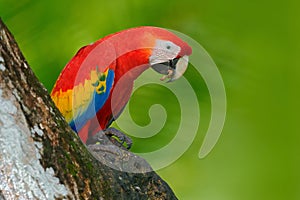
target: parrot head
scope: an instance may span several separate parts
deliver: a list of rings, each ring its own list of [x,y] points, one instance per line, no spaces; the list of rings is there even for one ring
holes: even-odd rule
[[[183,75],[187,68],[188,64],[188,56],[193,52],[190,46],[176,35],[166,29],[154,27],[146,27],[150,30],[146,36],[148,40],[150,40],[153,46],[150,51],[149,62],[150,67],[160,74],[163,74],[162,81],[168,79],[167,82],[171,82],[179,78]]]
[[[163,81],[167,79],[170,79],[166,82],[171,82],[179,78],[183,75],[187,68],[188,64],[188,57],[191,53],[191,48],[184,42],[180,39],[179,38],[175,38],[174,42],[173,42],[169,40],[165,40],[157,39],[151,55],[149,59],[149,63],[152,69],[153,69],[157,72],[164,75],[161,79]],[[175,43],[177,40],[177,44]]]

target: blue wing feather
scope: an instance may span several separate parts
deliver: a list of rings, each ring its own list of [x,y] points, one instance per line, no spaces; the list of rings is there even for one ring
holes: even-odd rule
[[[79,132],[83,126],[87,123],[87,121],[95,116],[98,111],[102,108],[104,104],[107,100],[110,94],[111,89],[113,85],[114,79],[114,71],[110,70],[108,70],[108,73],[106,79],[106,88],[105,92],[101,93],[100,94],[95,91],[97,90],[94,91],[90,102],[86,110],[77,116],[72,120],[69,123],[69,124],[74,131]]]

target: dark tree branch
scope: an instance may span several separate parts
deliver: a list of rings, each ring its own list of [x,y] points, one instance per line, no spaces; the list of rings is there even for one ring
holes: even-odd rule
[[[0,19],[0,199],[177,199],[169,187],[151,168],[146,161],[133,154],[106,141],[101,145],[92,145],[87,148],[70,128],[52,101],[46,89],[37,79],[22,55],[15,40],[2,21]],[[125,171],[138,171],[141,173],[130,173]],[[107,140],[105,136],[103,140]]]

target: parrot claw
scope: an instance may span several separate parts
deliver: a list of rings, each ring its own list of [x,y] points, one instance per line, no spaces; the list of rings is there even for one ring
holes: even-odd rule
[[[161,78],[159,79],[162,81],[163,81],[168,78],[171,78],[174,72],[172,71],[174,70],[169,69],[167,73],[169,74],[165,75]]]
[[[130,149],[132,145],[132,141],[131,138],[126,135],[120,131],[112,127],[111,128],[107,128],[107,129],[103,131],[105,135],[109,137],[110,141],[117,145],[118,146],[122,146],[128,148],[126,149]],[[126,146],[123,144],[126,143]]]
[[[88,139],[86,143],[87,145],[91,145],[98,144],[106,146],[107,145],[111,145],[111,143],[112,143],[117,146],[121,147],[125,149],[126,148],[127,150],[131,148],[132,144],[132,140],[126,135],[120,131],[114,128],[108,128],[105,130],[103,130],[99,132],[93,136]],[[126,144],[126,145],[124,144],[125,142]]]

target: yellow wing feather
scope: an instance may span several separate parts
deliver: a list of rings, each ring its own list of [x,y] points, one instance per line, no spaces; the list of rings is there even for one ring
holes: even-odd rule
[[[90,103],[92,99],[95,90],[98,94],[104,93],[106,90],[106,79],[101,79],[102,76],[107,77],[108,69],[103,73],[100,73],[96,70],[91,71],[90,79],[85,80],[84,84],[80,83],[80,84],[75,86],[71,89],[64,92],[61,90],[51,95],[52,99],[62,114],[65,118],[67,122],[71,122],[75,118],[86,110]]]

